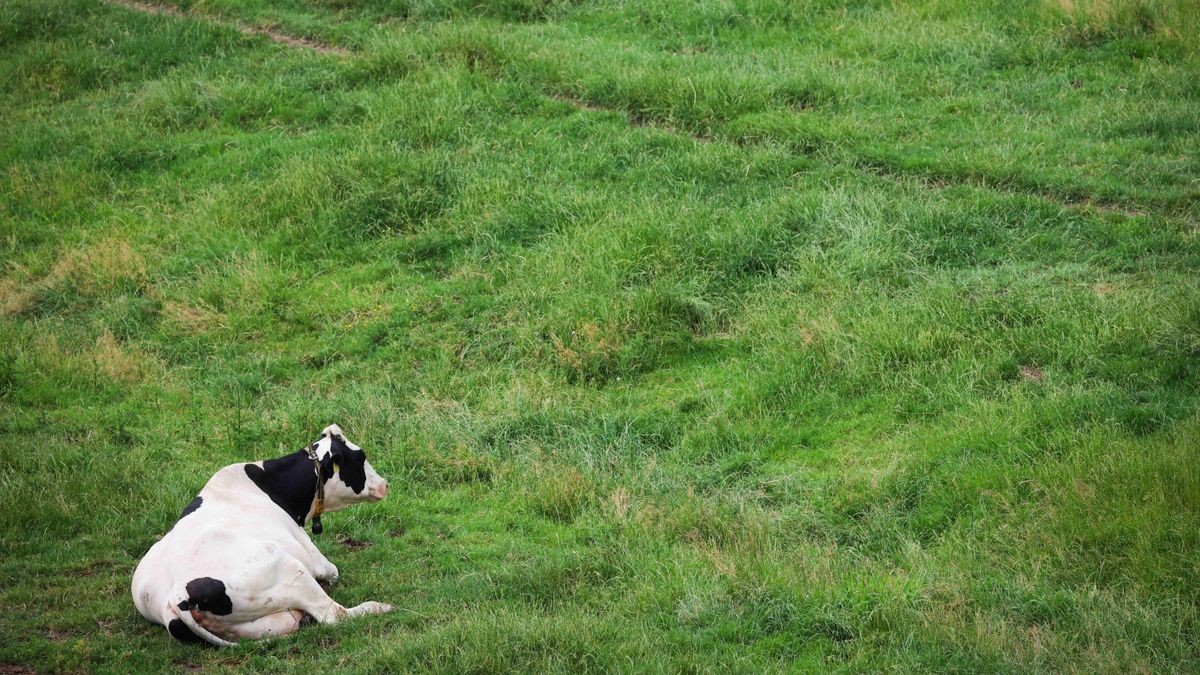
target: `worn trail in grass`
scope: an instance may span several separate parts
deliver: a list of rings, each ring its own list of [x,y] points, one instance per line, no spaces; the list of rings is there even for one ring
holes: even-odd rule
[[[1196,230],[1196,54],[1185,4],[1145,4],[1136,16],[1103,6],[799,4],[280,3],[231,0],[179,5],[180,15],[149,14],[91,1],[0,5],[0,168],[0,312],[0,537],[4,558],[0,661],[58,669],[158,669],[185,664],[251,669],[698,670],[825,668],[1189,670],[1196,664],[1200,311]],[[386,502],[331,516],[327,536],[319,542],[343,571],[338,600],[385,599],[403,608],[395,614],[222,652],[181,647],[138,617],[126,596],[132,565],[219,465],[291,451],[332,420],[363,444],[396,491]],[[238,25],[349,48],[351,55],[323,54],[246,34]]]

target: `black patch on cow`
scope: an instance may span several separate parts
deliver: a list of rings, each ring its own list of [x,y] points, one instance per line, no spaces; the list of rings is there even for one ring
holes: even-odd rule
[[[338,465],[338,474],[343,483],[356,493],[360,493],[365,489],[366,477],[365,468],[366,456],[363,451],[350,448],[341,435],[333,435],[331,441],[329,460]],[[327,470],[323,469],[323,473],[332,473],[332,466]]]
[[[177,521],[181,520],[188,515],[196,511],[202,505],[203,499],[201,496],[197,496],[183,509]]]
[[[167,628],[172,637],[182,642],[189,643],[199,643],[204,641],[201,638],[191,631],[183,621],[179,619],[173,619],[168,624]]]
[[[232,611],[232,602],[227,594],[224,582],[208,577],[200,577],[187,582],[186,589],[188,594],[187,609],[197,609],[217,615],[229,615]],[[185,609],[181,605],[180,609]]]
[[[264,461],[262,467],[252,464],[245,465],[246,474],[272,501],[286,512],[292,520],[302,527],[316,495],[316,477],[312,460],[308,456],[304,449],[283,457]]]

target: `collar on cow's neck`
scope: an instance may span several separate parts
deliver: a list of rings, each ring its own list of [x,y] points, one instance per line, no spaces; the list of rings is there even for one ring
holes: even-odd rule
[[[321,522],[321,517],[324,510],[324,484],[322,467],[320,458],[317,453],[318,444],[314,444],[306,447],[306,451],[309,458],[313,463],[316,480],[316,498],[311,523],[313,535],[320,535],[323,531],[323,526]]]

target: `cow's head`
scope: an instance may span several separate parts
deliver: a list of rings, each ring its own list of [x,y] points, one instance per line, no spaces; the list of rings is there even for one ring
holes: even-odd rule
[[[361,447],[349,442],[337,425],[331,425],[322,432],[322,438],[316,442],[316,453],[321,462],[322,474],[325,478],[324,493],[326,512],[340,510],[352,504],[367,501],[378,501],[386,497],[389,484],[373,469]]]

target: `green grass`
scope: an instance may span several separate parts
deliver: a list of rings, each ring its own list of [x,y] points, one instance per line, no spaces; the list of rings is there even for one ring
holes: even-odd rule
[[[1191,2],[676,2],[217,0],[180,3],[189,16],[152,16],[90,0],[13,0],[0,4],[0,550],[0,667],[120,672],[196,666],[252,670],[624,671],[901,670],[1182,672],[1200,669],[1200,19]],[[127,586],[136,561],[219,466],[291,452],[332,421],[341,424],[393,486],[388,501],[331,515],[317,543],[341,569],[338,601],[387,600],[398,612],[221,651],[180,645],[136,615]],[[350,56],[319,54],[238,33],[235,21],[350,47]],[[338,533],[372,544],[359,550],[338,544]]]

